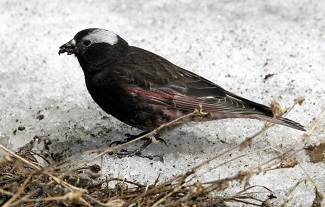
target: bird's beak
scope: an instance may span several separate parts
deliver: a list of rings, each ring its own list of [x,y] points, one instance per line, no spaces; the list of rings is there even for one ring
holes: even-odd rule
[[[76,51],[76,43],[74,39],[71,40],[65,44],[60,47],[58,54],[61,55],[59,54],[67,52],[67,55],[70,55],[75,53]]]

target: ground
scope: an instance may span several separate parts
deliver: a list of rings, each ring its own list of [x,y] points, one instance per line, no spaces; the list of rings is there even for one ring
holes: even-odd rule
[[[125,133],[136,134],[141,132],[124,124],[102,111],[91,98],[85,86],[83,74],[76,58],[72,56],[58,55],[59,47],[71,39],[80,30],[93,27],[104,28],[115,32],[131,44],[154,52],[180,66],[198,74],[239,95],[266,105],[276,100],[283,106],[291,106],[295,98],[304,96],[305,100],[302,106],[296,106],[287,117],[305,125],[309,130],[313,119],[319,115],[324,108],[325,96],[324,84],[325,24],[325,2],[319,1],[296,0],[280,1],[174,1],[169,0],[161,1],[80,1],[72,0],[67,2],[27,0],[23,2],[15,0],[2,0],[0,10],[1,42],[0,83],[0,143],[11,149],[15,150],[34,139],[51,140],[50,151],[60,156],[64,156],[91,149],[107,146],[110,142],[123,139]],[[164,162],[135,156],[122,158],[106,154],[101,160],[93,161],[103,167],[102,174],[138,181],[152,183],[159,175],[162,181],[194,166],[222,151],[238,144],[262,128],[264,123],[256,120],[233,119],[201,123],[190,123],[165,132],[163,137],[167,144],[150,145],[143,153],[147,155],[163,155]],[[303,132],[281,126],[275,126],[253,140],[252,146],[241,151],[235,150],[221,159],[215,161],[198,173],[197,180],[206,181],[233,175],[239,171],[252,168],[293,147],[299,141],[304,141],[296,149],[302,149],[307,146],[325,143],[323,118],[308,138],[302,140]],[[275,204],[283,203],[287,193],[300,181],[306,179],[307,184],[301,184],[294,190],[291,206],[310,206],[315,198],[314,185],[310,182],[308,175],[323,192],[325,184],[325,162],[311,163],[304,149],[293,155],[299,164],[294,167],[275,170],[253,176],[250,185],[262,185],[272,190],[279,199]],[[228,194],[239,191],[243,186],[235,181]],[[219,164],[245,154],[243,158],[220,165]],[[0,151],[0,155],[4,155],[5,151]],[[41,145],[34,148],[43,149]]]

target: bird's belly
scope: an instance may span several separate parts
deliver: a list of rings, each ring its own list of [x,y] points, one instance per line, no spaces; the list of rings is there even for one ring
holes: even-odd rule
[[[161,125],[169,122],[177,118],[186,114],[185,112],[177,110],[174,106],[164,103],[154,102],[146,97],[138,96],[134,96],[134,94],[125,91],[119,90],[102,91],[96,90],[89,90],[90,93],[95,102],[107,113],[110,114],[119,120],[131,126],[147,131],[153,130]],[[181,121],[173,123],[176,124],[183,122]]]

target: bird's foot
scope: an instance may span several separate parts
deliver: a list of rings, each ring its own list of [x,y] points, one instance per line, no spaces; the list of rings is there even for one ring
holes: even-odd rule
[[[163,157],[160,155],[144,155],[143,156],[142,151],[146,148],[153,142],[153,138],[144,138],[140,140],[145,140],[145,143],[138,149],[133,151],[129,151],[125,150],[124,149],[119,152],[112,152],[110,153],[111,155],[114,154],[120,157],[131,156],[138,156],[152,160],[152,159],[157,158],[162,162],[163,162]],[[149,132],[144,132],[137,135],[126,134],[126,136],[127,138],[121,141],[116,141],[112,142],[109,146],[118,145],[126,143],[135,139],[148,133]],[[166,141],[164,139],[157,137],[159,138],[154,137],[155,140],[163,142],[166,146],[167,145]]]

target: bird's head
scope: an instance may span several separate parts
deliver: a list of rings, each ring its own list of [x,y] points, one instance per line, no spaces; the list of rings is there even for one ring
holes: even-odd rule
[[[74,54],[78,58],[79,62],[84,70],[87,70],[87,65],[94,66],[98,66],[104,63],[112,63],[119,59],[124,54],[128,47],[128,43],[116,34],[114,32],[103,29],[94,28],[90,28],[81,31],[76,34],[73,39],[68,42],[60,47],[59,51],[59,55],[66,52],[68,56],[69,55]]]

